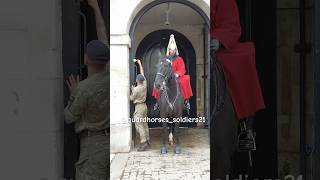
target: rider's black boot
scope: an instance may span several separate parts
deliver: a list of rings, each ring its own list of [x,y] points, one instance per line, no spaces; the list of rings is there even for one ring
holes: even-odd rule
[[[188,110],[190,110],[190,105],[189,100],[185,100],[184,105],[184,107]]]
[[[159,105],[157,101],[154,106],[154,109],[153,110],[155,111],[159,109]]]

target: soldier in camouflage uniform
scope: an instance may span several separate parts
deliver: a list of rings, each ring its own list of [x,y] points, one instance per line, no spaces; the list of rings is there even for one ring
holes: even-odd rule
[[[70,91],[70,98],[67,106],[64,111],[65,119],[66,123],[74,123],[76,132],[79,136],[80,140],[80,153],[79,158],[75,165],[76,173],[76,180],[105,180],[109,175],[109,163],[110,159],[109,150],[109,133],[110,129],[109,124],[109,102],[110,87],[109,72],[109,51],[107,39],[106,28],[98,5],[97,0],[88,0],[89,5],[93,8],[96,19],[96,25],[98,40],[94,40],[89,42],[86,48],[84,63],[88,68],[88,77],[79,83],[79,75],[76,79],[71,75],[67,81],[68,87]]]
[[[106,70],[106,66],[109,61],[109,51],[103,43],[97,40],[94,40],[88,43],[85,62],[88,67],[88,78],[78,83],[79,78],[77,76],[77,80],[71,75],[67,83],[71,93],[68,104],[64,111],[65,119],[66,123],[75,123],[75,130],[80,138],[80,156],[78,161],[76,164],[76,180],[105,180],[107,177],[109,169],[108,165],[109,163],[109,84],[109,74]]]
[[[139,60],[134,59],[134,62],[137,62],[140,68],[140,74],[137,75],[136,79],[137,85],[136,87],[132,86],[131,89],[132,93],[131,91],[130,99],[135,105],[135,109],[133,117],[135,121],[134,124],[140,138],[140,146],[137,151],[145,151],[145,150],[150,144],[149,130],[147,122],[145,121],[147,116],[147,106],[145,102],[146,100],[147,83],[145,78],[143,68],[141,64],[141,61]]]

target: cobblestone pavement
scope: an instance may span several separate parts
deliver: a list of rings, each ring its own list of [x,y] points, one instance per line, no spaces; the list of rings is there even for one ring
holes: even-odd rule
[[[162,155],[160,153],[161,142],[160,144],[161,130],[159,129],[151,129],[150,132],[152,144],[152,148],[144,152],[137,152],[135,149],[131,151],[122,177],[123,180],[140,180],[157,179],[161,180],[164,179],[168,180],[181,179],[193,180],[210,179],[210,147],[208,143],[208,130],[199,128],[189,129],[186,128],[181,130],[181,140],[182,153],[178,155],[174,153],[174,145],[170,146],[168,154]]]

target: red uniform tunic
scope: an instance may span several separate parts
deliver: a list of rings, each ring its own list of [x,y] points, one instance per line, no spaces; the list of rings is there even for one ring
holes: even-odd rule
[[[183,96],[185,100],[191,98],[189,97],[193,96],[192,89],[190,83],[190,76],[185,74],[186,73],[184,61],[180,56],[177,56],[172,62],[172,68],[174,73],[179,75],[179,81],[182,93]],[[160,91],[154,88],[153,89],[152,96],[154,96],[157,100],[160,96]]]
[[[253,42],[243,43],[239,43],[238,40],[241,34],[241,28],[239,18],[239,14],[236,2],[236,0],[211,0],[210,2],[211,12],[211,38],[218,39],[223,46],[220,50],[218,56],[222,63],[224,70],[228,91],[231,97],[236,113],[238,119],[246,118],[253,115],[257,111],[265,108],[264,102],[256,69],[255,58],[255,48]]]

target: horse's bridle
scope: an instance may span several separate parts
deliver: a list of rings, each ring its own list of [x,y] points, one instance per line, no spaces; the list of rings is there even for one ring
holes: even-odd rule
[[[160,89],[164,94],[164,96],[171,110],[173,110],[174,105],[180,94],[179,87],[178,87],[179,85],[177,81],[177,79],[178,78],[174,77],[175,78],[176,86],[176,96],[174,100],[172,101],[174,102],[170,102],[167,90],[168,88],[166,84],[166,82],[168,78],[168,76],[163,74],[159,72],[158,73],[157,71],[156,76],[158,75],[162,77],[162,81]],[[171,72],[170,70],[171,77],[173,76],[172,67],[170,68]],[[171,64],[173,63],[170,60],[166,59],[166,61],[167,61]]]

